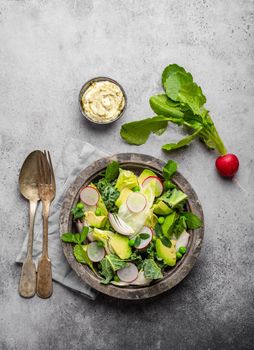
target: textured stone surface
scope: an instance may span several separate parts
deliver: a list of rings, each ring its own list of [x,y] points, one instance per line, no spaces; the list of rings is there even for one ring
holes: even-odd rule
[[[117,0],[9,1],[0,0],[0,62],[1,174],[0,189],[1,197],[0,264],[1,275],[0,294],[0,349],[7,349],[151,349],[252,349],[254,341],[253,278],[254,263],[253,206],[253,173],[254,169],[253,150],[254,69],[253,62],[254,50],[253,38],[254,2],[249,0],[201,1],[152,1],[148,0],[124,1]],[[52,299],[42,300],[36,297],[30,300],[21,299],[17,293],[20,270],[14,262],[28,223],[26,202],[20,196],[17,189],[18,174],[24,158],[33,149],[46,147],[50,149],[56,162],[67,136],[71,135],[98,145],[110,152],[142,152],[166,159],[159,146],[167,141],[181,137],[181,130],[172,127],[161,138],[153,136],[147,145],[132,148],[120,140],[118,133],[122,121],[133,120],[138,117],[151,115],[148,99],[151,94],[161,91],[160,74],[165,65],[175,61],[191,71],[207,96],[209,109],[229,150],[238,154],[241,162],[241,168],[235,182],[220,179],[214,170],[215,155],[196,141],[188,149],[172,153],[171,157],[181,163],[180,170],[193,186],[201,200],[206,220],[206,232],[203,248],[198,262],[188,277],[174,289],[156,299],[132,303],[99,296],[95,302],[89,301],[55,283]],[[117,79],[123,86],[128,96],[128,106],[125,116],[115,125],[99,128],[88,124],[81,116],[78,109],[78,93],[82,84],[91,77],[104,75]]]

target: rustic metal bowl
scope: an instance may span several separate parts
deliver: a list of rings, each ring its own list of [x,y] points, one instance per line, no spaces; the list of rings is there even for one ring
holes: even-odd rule
[[[204,233],[204,224],[202,227],[193,231],[190,230],[190,237],[186,253],[182,259],[178,261],[175,267],[167,271],[162,279],[145,287],[119,287],[112,285],[104,285],[100,283],[100,280],[88,267],[77,262],[73,254],[73,245],[62,242],[63,251],[69,263],[73,269],[81,279],[95,289],[105,294],[122,299],[142,299],[152,297],[171,289],[184,279],[194,266],[200,251]],[[146,155],[131,153],[122,153],[100,159],[89,166],[81,172],[73,183],[66,192],[60,214],[60,234],[74,230],[71,212],[71,208],[76,204],[79,199],[79,191],[82,186],[88,184],[96,178],[102,170],[104,170],[109,162],[116,159],[122,166],[135,172],[140,172],[145,168],[151,168],[160,178],[162,175],[162,168],[166,163],[153,157]],[[186,179],[178,172],[173,176],[173,182],[184,192],[188,195],[187,209],[199,216],[203,220],[203,213],[201,205],[195,192]]]
[[[79,108],[81,113],[86,119],[95,124],[110,124],[114,122],[122,117],[126,109],[127,105],[127,97],[125,92],[122,86],[116,81],[110,78],[106,77],[98,77],[91,79],[84,84],[81,89],[79,95]],[[108,81],[115,84],[116,85],[120,88],[123,94],[125,100],[125,104],[122,110],[116,118],[110,121],[105,122],[103,121],[99,122],[94,120],[87,114],[85,112],[82,105],[82,97],[85,92],[89,87],[92,83],[96,82],[100,82],[102,81]]]

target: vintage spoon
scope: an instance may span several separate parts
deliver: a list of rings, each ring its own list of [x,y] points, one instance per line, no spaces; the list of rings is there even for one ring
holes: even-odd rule
[[[19,287],[19,294],[24,297],[28,298],[34,296],[36,289],[36,266],[32,259],[33,245],[34,226],[34,222],[37,206],[39,200],[38,187],[39,172],[38,171],[38,159],[42,151],[34,151],[28,155],[24,162],[20,172],[19,181],[19,189],[21,193],[25,198],[29,200],[30,206],[30,210],[29,231],[28,240],[27,255],[23,263],[20,280]]]

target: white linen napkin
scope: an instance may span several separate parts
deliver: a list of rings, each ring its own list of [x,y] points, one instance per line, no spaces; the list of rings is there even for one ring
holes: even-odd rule
[[[93,300],[96,298],[97,292],[79,278],[69,265],[63,253],[61,243],[59,237],[59,215],[65,191],[78,175],[81,171],[93,162],[107,155],[105,152],[101,151],[90,144],[76,139],[70,138],[65,145],[61,157],[57,166],[55,169],[56,185],[56,196],[51,206],[49,221],[49,254],[52,264],[52,274],[54,280],[71,289],[84,295]],[[42,210],[41,203],[38,207],[35,222],[33,249],[33,259],[37,262],[41,255],[42,249]],[[25,237],[21,250],[16,259],[16,263],[22,263],[25,258],[27,250],[28,232]]]

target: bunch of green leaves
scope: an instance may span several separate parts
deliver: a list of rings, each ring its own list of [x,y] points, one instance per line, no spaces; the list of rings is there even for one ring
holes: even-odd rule
[[[104,203],[109,212],[116,212],[119,210],[118,209],[115,204],[115,202],[119,196],[121,194],[120,193],[114,186],[114,182],[110,182],[105,178],[103,178],[99,180],[97,184],[97,187],[100,192]]]
[[[98,181],[97,186],[97,187],[100,192],[107,209],[111,212],[117,212],[118,208],[115,206],[115,202],[121,193],[115,188],[115,182],[119,174],[119,162],[115,161],[113,161],[108,164],[106,169],[105,172],[101,173],[102,178]]]
[[[74,233],[76,234],[70,233],[65,233],[61,235],[61,240],[66,243],[71,243],[82,244],[85,240],[88,234],[89,230],[90,229],[86,226],[84,226],[81,233]]]
[[[185,137],[176,143],[167,143],[161,148],[166,151],[170,151],[176,149],[186,146],[192,141],[198,137],[205,143],[208,148],[215,149],[221,154],[226,154],[227,152],[225,147],[207,110],[204,106],[206,99],[200,87],[193,80],[192,75],[176,64],[171,64],[166,67],[162,74],[162,83],[165,93],[150,97],[150,105],[156,116],[142,120],[129,123],[122,125],[120,133],[122,138],[129,143],[139,145],[144,144],[151,133],[155,133],[161,135],[166,129],[169,122],[189,128],[191,134]]]
[[[83,264],[84,264],[88,265],[91,269],[91,270],[95,272],[93,265],[87,254],[86,250],[82,244],[85,241],[89,231],[89,227],[84,226],[81,233],[74,233],[76,234],[70,233],[65,233],[61,235],[61,240],[66,243],[75,243],[76,245],[74,246],[73,253],[77,261]]]
[[[172,230],[177,239],[185,229],[197,229],[201,227],[202,225],[202,220],[196,215],[190,212],[188,212],[182,211],[178,216],[174,224],[173,230]]]
[[[83,207],[77,203],[76,206],[71,209],[71,212],[73,216],[73,220],[75,221],[79,219],[82,219],[83,218],[85,214],[84,215],[85,210],[83,205]]]

